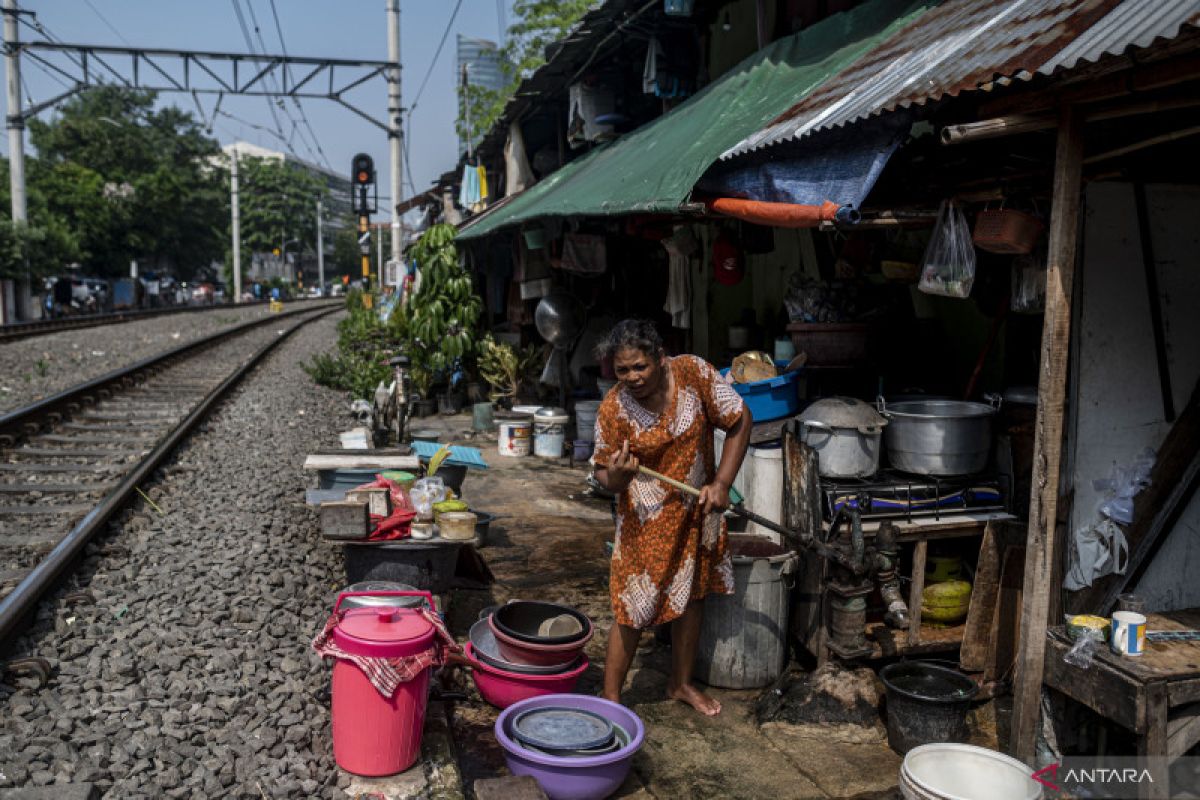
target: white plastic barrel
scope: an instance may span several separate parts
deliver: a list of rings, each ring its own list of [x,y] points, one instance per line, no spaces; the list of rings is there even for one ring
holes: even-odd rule
[[[565,433],[566,425],[569,421],[569,415],[560,415],[556,416],[538,416],[534,418],[534,454],[539,457],[548,458],[560,458],[564,455]]]
[[[594,441],[595,423],[601,401],[591,400],[577,401],[575,405],[576,423],[576,439],[584,441]]]
[[[767,447],[750,446],[733,486],[744,498],[744,507],[772,521],[782,523],[783,493],[783,452],[781,446]],[[745,532],[768,537],[777,544],[783,539],[778,533],[750,521],[746,527]],[[715,433],[715,456],[719,465],[725,437],[724,431],[717,429]]]

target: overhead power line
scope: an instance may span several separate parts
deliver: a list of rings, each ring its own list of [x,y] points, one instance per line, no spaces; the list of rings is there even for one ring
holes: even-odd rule
[[[131,44],[121,33],[97,8],[92,2],[92,0],[83,0],[87,5],[106,26],[124,43],[131,46]]]
[[[333,168],[322,147],[318,138],[309,121],[299,98],[292,97],[293,101],[299,114],[311,137],[326,167],[332,171]],[[276,5],[275,0],[270,0],[270,6],[281,48],[284,56],[288,54]],[[289,67],[285,63],[284,68],[286,74],[290,76]]]
[[[433,72],[440,57],[443,48],[462,4],[462,0],[457,0],[455,6],[444,30],[434,55],[410,106],[407,113],[410,117],[417,107],[420,98]]]

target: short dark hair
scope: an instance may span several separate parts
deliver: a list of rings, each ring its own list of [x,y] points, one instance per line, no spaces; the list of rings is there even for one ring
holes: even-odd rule
[[[608,335],[597,344],[595,351],[596,358],[603,360],[613,358],[621,349],[637,349],[651,357],[656,358],[663,356],[665,351],[662,339],[654,324],[647,320],[627,319],[618,323],[609,331]]]

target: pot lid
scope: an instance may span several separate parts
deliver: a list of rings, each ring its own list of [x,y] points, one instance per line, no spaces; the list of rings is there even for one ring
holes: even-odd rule
[[[565,750],[580,750],[600,747],[612,741],[615,732],[612,721],[596,713],[580,708],[558,707],[543,707],[528,710],[517,715],[512,722],[512,734],[520,742],[538,747]]]
[[[424,616],[407,609],[398,608],[394,602],[391,606],[379,606],[367,608],[355,608],[348,610],[338,624],[338,629],[341,634],[369,644],[391,644],[404,643],[427,636],[432,632],[433,626]],[[397,598],[403,600],[408,598]]]
[[[404,597],[392,596],[363,596],[347,597],[342,600],[342,608],[388,607],[411,608],[421,607],[425,601],[423,597],[411,596]],[[418,591],[416,587],[396,582],[386,581],[365,581],[350,585],[344,591],[348,593]]]
[[[856,398],[839,396],[821,399],[808,406],[798,418],[803,421],[820,422],[836,428],[856,429],[882,426],[887,424],[887,420],[877,412],[871,404]]]
[[[560,418],[568,418],[568,412],[564,409],[557,407],[547,407],[540,407],[534,414],[535,419],[539,420]]]

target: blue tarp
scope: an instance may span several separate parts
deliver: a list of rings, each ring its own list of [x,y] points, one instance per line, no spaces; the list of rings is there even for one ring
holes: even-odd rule
[[[897,114],[876,120],[872,124],[850,127],[828,136],[787,146],[780,146],[713,166],[698,182],[697,189],[713,196],[814,206],[830,201],[844,208],[859,209],[890,158],[910,130],[911,120],[909,114]]]

